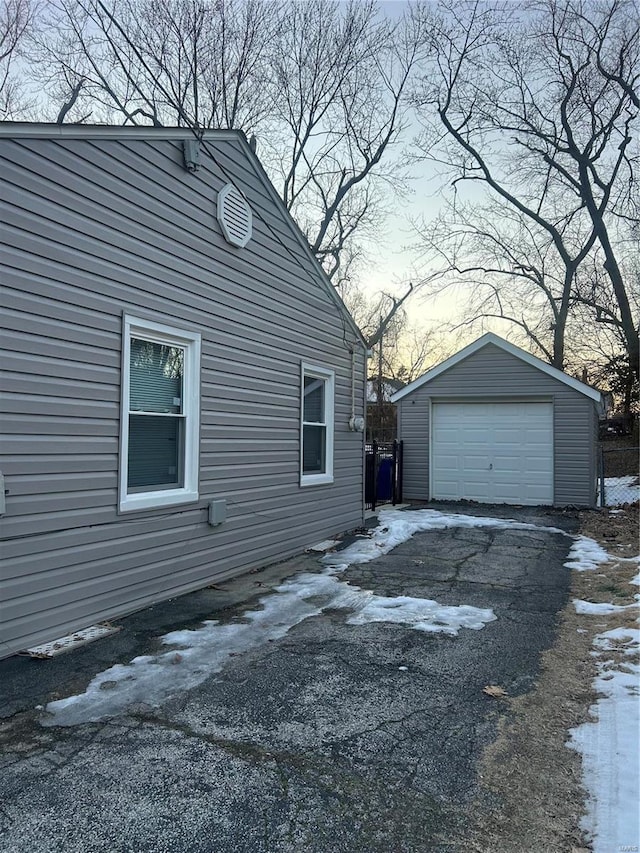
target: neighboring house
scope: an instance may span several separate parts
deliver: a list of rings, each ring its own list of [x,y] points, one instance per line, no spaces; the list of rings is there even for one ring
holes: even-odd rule
[[[404,441],[403,499],[426,500],[471,500],[487,503],[564,506],[569,505],[589,506],[595,505],[597,476],[596,447],[601,400],[599,392],[489,332],[391,397],[398,407],[398,437]]]
[[[6,498],[2,520],[2,656],[290,556],[324,538],[363,524],[363,417],[365,406],[365,342],[243,136],[233,131],[206,131],[200,144],[186,129],[128,128],[0,124],[5,409],[1,462]]]

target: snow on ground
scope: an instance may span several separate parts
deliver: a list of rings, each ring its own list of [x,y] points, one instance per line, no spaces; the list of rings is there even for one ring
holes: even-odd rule
[[[640,602],[636,601],[636,603],[625,605],[615,605],[612,603],[601,602],[597,603],[589,602],[577,599],[573,599],[576,613],[580,615],[606,615],[614,613],[619,613],[629,609],[637,608],[640,606]],[[637,600],[640,596],[636,596]]]
[[[388,552],[417,532],[444,529],[449,527],[476,528],[489,527],[497,529],[534,530],[569,535],[559,528],[521,522],[511,519],[504,519],[439,512],[435,510],[418,510],[407,512],[396,510],[382,510],[379,515],[379,525],[373,532],[371,538],[356,543],[345,550],[329,554],[323,558],[323,562],[340,566],[346,559],[348,564],[365,562]],[[569,551],[565,567],[581,571],[592,570],[614,558],[593,539],[581,536],[570,536],[574,541]],[[625,558],[615,558],[620,561]]]
[[[444,606],[435,601],[404,596],[388,598],[346,583],[338,577],[350,564],[367,562],[392,550],[417,532],[451,527],[538,530],[569,535],[558,529],[504,519],[443,513],[433,510],[380,511],[378,528],[346,549],[325,555],[321,572],[299,574],[287,580],[259,600],[259,609],[248,610],[229,624],[209,620],[196,629],[170,632],[161,639],[170,649],[157,655],[137,657],[125,665],[117,665],[97,675],[83,693],[48,704],[45,725],[68,726],[118,715],[136,703],[155,706],[171,696],[194,687],[214,673],[220,671],[230,658],[284,636],[293,626],[330,608],[346,610],[346,622],[355,626],[378,621],[402,624],[415,630],[443,632],[455,636],[461,628],[478,630],[496,618],[492,611],[466,606]],[[589,810],[584,826],[594,839],[594,853],[605,853],[638,843],[638,765],[633,759],[638,753],[638,676],[640,668],[630,660],[616,666],[604,660],[594,688],[603,695],[591,709],[594,720],[572,731],[571,745],[583,754],[585,786],[590,793]],[[593,540],[580,536],[574,538],[565,566],[577,570],[593,570],[613,558]],[[622,629],[599,635],[594,644],[595,652],[603,657],[615,644],[623,646],[625,658],[636,652],[639,631]],[[626,607],[575,601],[576,611],[587,614],[611,613]],[[640,574],[632,581],[640,585]]]
[[[480,629],[496,618],[492,610],[467,606],[443,606],[432,600],[408,597],[387,598],[349,584],[335,577],[336,567],[330,567],[320,574],[302,573],[275,587],[275,592],[260,598],[261,609],[244,613],[239,621],[223,625],[215,620],[205,621],[200,628],[174,631],[163,636],[161,642],[174,648],[158,656],[140,656],[125,665],[118,664],[97,675],[90,683],[84,693],[49,703],[45,708],[52,717],[44,721],[47,725],[70,726],[114,716],[136,703],[156,706],[169,697],[196,686],[225,665],[228,659],[282,637],[294,626],[305,619],[319,615],[327,608],[352,611],[346,623],[360,625],[370,622],[395,622],[416,630],[456,635],[461,628]]]
[[[587,814],[580,823],[591,841],[593,853],[613,853],[622,850],[637,850],[640,839],[640,763],[639,758],[640,706],[640,665],[630,661],[615,662],[607,657],[614,649],[624,655],[637,657],[640,647],[640,630],[632,628],[617,628],[598,635],[594,640],[595,654],[598,658],[599,674],[594,683],[594,688],[601,696],[589,710],[593,720],[571,730],[568,745],[582,754],[583,783],[588,793]]]
[[[576,537],[574,542],[569,552],[568,559],[565,565],[568,568],[583,571],[596,569],[599,565],[610,561],[613,558],[594,540],[581,535]]]
[[[419,530],[438,529],[455,526],[535,529],[535,525],[521,524],[515,521],[444,514],[429,510],[406,513],[395,511],[380,512],[380,523],[370,538],[361,539],[346,549],[323,557],[324,568],[318,573],[303,573],[288,579],[259,601],[260,609],[247,611],[238,619],[226,625],[211,619],[198,628],[171,632],[160,640],[172,648],[160,655],[136,657],[127,664],[118,664],[97,675],[83,693],[49,703],[46,708],[49,715],[43,724],[68,726],[102,719],[122,713],[137,703],[155,707],[171,696],[196,686],[223,667],[230,658],[282,637],[296,624],[329,608],[351,611],[346,623],[356,625],[380,621],[401,624],[415,630],[444,633],[455,636],[461,628],[478,630],[496,618],[492,610],[467,606],[444,606],[435,601],[404,596],[392,598],[379,596],[338,579],[338,575],[351,564],[367,562],[391,550]]]
[[[637,475],[629,475],[625,476],[612,478],[605,478],[604,482],[605,486],[605,506],[617,506],[627,503],[633,503],[640,500],[640,483]],[[600,505],[600,497],[598,497],[598,505]]]
[[[483,528],[525,530],[541,530],[567,535],[561,529],[553,527],[543,527],[510,519],[505,519],[449,513],[425,509],[406,512],[401,510],[381,510],[378,517],[379,525],[374,530],[370,538],[363,539],[343,550],[325,556],[322,561],[329,565],[340,566],[366,562],[389,552],[398,545],[407,540],[416,533],[431,530],[441,530],[453,527],[462,528]]]

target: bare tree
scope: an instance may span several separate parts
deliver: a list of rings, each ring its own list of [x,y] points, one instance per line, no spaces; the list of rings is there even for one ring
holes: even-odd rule
[[[609,391],[613,394],[616,410],[621,411],[626,415],[639,412],[640,392],[637,376],[632,369],[627,356],[624,335],[619,325],[606,322],[593,322],[593,315],[590,306],[577,305],[571,316],[567,338],[567,359],[575,376],[601,389]],[[589,328],[589,334],[585,336],[584,329]]]
[[[511,207],[495,202],[482,205],[469,203],[444,209],[434,221],[415,223],[419,239],[417,246],[423,264],[434,271],[429,284],[422,286],[423,298],[448,290],[459,293],[463,304],[462,316],[452,315],[450,325],[452,330],[464,327],[483,327],[487,320],[502,321],[513,328],[518,339],[535,350],[551,364],[559,364],[564,356],[565,333],[571,305],[571,285],[573,278],[568,276],[547,233]],[[561,346],[560,352],[554,351],[557,340]]]
[[[47,25],[34,52],[46,87],[56,103],[56,121],[122,121],[129,124],[180,125],[198,132],[207,127],[237,128],[259,137],[260,153],[286,205],[306,235],[313,252],[335,283],[347,281],[351,265],[363,254],[363,235],[370,235],[384,210],[386,199],[403,189],[403,173],[397,159],[397,144],[406,123],[409,82],[423,48],[422,23],[409,16],[393,23],[380,16],[373,0],[343,4],[333,0],[288,1],[255,0],[52,0]],[[410,291],[389,307],[388,324]]]
[[[412,382],[433,366],[451,354],[445,345],[443,338],[442,329],[438,331],[408,322],[398,339],[394,350],[383,352],[386,375],[406,385]]]
[[[415,322],[406,306],[406,297],[398,297],[390,293],[381,293],[370,298],[358,287],[351,287],[344,294],[346,304],[366,339],[378,372],[381,358],[382,374],[386,377],[406,384],[414,380],[429,367],[446,356],[443,335],[424,323]],[[415,292],[410,282],[406,292]]]
[[[36,17],[39,8],[34,0],[0,0],[0,120],[5,120],[21,118],[25,108],[23,88],[20,73],[16,71],[16,65],[20,59],[23,46]]]
[[[638,376],[628,358],[624,329],[621,320],[616,299],[599,250],[593,255],[580,271],[576,281],[569,335],[570,360],[587,366],[589,374],[602,387],[609,386],[621,402],[623,411],[628,415],[639,403]],[[623,221],[622,234],[618,234],[618,256],[624,280],[629,284],[629,296],[632,311],[636,317],[640,314],[640,222],[633,225]],[[589,335],[585,337],[585,329],[589,329]]]
[[[632,0],[585,4],[580,0],[546,0],[527,7],[478,3],[448,4],[432,37],[439,82],[424,81],[416,100],[424,113],[433,106],[445,133],[441,136],[423,134],[423,155],[437,159],[453,172],[456,186],[470,186],[476,181],[546,234],[563,266],[564,279],[559,298],[559,317],[567,317],[578,271],[597,244],[602,249],[605,272],[610,280],[630,362],[638,370],[638,331],[611,232],[613,219],[629,210],[638,147],[633,135],[638,117],[639,27]],[[564,367],[564,327],[555,323],[552,361],[559,367]]]
[[[255,0],[203,3],[198,0],[57,0],[49,5],[49,16],[34,52],[46,76],[44,80],[55,100],[62,92],[77,92],[77,108],[82,112],[93,109],[101,120],[119,118],[123,123],[185,126],[196,129],[210,127],[239,128],[250,134],[271,109],[271,90],[268,84],[268,53],[277,25],[273,17],[274,4]]]
[[[405,126],[407,107],[407,85],[419,57],[420,25],[407,17],[395,23],[380,17],[374,1],[350,2],[342,7],[331,0],[311,0],[289,5],[275,63],[276,86],[278,91],[276,127],[270,146],[270,160],[281,184],[283,200],[307,235],[312,248],[331,278],[341,269],[344,247],[376,220],[381,208],[381,189],[392,193],[402,186],[402,172],[389,155]]]

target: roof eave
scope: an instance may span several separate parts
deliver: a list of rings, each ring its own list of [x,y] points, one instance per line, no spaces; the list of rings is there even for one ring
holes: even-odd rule
[[[88,139],[102,138],[155,139],[180,140],[193,135],[200,135],[209,140],[227,140],[234,137],[244,138],[244,134],[236,129],[204,129],[197,131],[187,127],[165,127],[130,125],[116,126],[108,125],[66,124],[19,122],[0,122],[0,137],[21,138],[65,138]]]

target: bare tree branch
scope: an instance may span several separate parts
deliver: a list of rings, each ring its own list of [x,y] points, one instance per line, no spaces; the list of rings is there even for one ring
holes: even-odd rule
[[[639,112],[635,93],[640,59],[638,20],[632,0],[617,0],[610,4],[583,6],[582,0],[542,0],[522,16],[518,7],[503,7],[497,3],[462,6],[448,3],[434,38],[440,82],[417,93],[417,106],[433,103],[447,135],[437,156],[453,170],[455,185],[481,181],[509,208],[547,233],[564,268],[562,290],[555,298],[553,364],[564,366],[564,338],[578,272],[597,247],[602,253],[604,265],[615,299],[630,361],[638,371],[638,328],[612,236],[612,217],[624,215],[625,185],[634,179],[635,160],[630,154]]]

